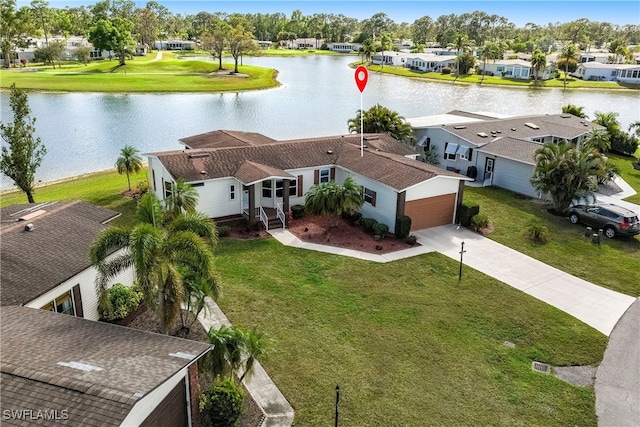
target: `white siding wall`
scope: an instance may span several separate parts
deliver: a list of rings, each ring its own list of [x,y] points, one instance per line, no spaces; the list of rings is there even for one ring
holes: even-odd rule
[[[95,287],[95,282],[97,275],[96,268],[90,267],[59,285],[54,289],[31,301],[24,306],[39,309],[70,290],[76,285],[80,285],[80,289],[82,301],[83,317],[90,320],[99,320],[97,308],[98,304],[98,298]],[[134,275],[134,269],[128,269],[120,274],[111,281],[111,284],[120,283],[129,286],[133,285]]]
[[[456,193],[458,192],[459,183],[459,179],[444,177],[437,177],[406,190],[405,202],[447,194]]]
[[[194,187],[198,192],[199,196],[198,203],[196,210],[206,215],[211,218],[221,217],[231,215],[237,215],[242,213],[242,184],[238,182],[235,178],[222,178],[206,181],[203,186]],[[231,201],[230,194],[230,189],[231,185],[235,185],[235,199]]]
[[[364,218],[373,218],[380,222],[389,226],[389,232],[395,232],[395,224],[397,201],[397,192],[377,182],[358,174],[351,174],[356,182],[366,188],[376,192],[376,205],[375,207],[365,201],[360,211]]]
[[[529,181],[533,174],[533,170],[534,166],[518,162],[503,158],[496,158],[494,165],[493,185],[522,194],[533,197],[538,197],[538,194],[532,186]]]

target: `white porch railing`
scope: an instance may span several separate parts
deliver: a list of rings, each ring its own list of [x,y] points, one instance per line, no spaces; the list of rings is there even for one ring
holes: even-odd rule
[[[283,229],[286,229],[286,221],[285,214],[283,209],[283,205],[280,203],[278,203],[276,207],[277,216],[280,220],[283,226]]]
[[[263,208],[261,206],[255,209],[259,210],[257,211],[259,212],[257,216],[259,216],[261,221],[265,226],[266,230],[270,229],[269,228],[269,220],[267,215]]]

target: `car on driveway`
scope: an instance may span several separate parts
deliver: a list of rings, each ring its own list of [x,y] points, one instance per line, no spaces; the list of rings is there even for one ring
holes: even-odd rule
[[[598,229],[602,229],[604,233],[609,239],[619,235],[631,236],[640,234],[640,222],[637,214],[633,211],[623,207],[612,204],[594,204],[592,205],[576,205],[571,207],[569,211],[569,219],[572,224],[582,223]]]

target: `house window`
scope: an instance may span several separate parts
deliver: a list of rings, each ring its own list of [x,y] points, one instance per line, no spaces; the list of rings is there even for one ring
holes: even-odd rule
[[[365,187],[364,192],[364,201],[370,204],[375,207],[376,205],[376,192]]]
[[[458,148],[458,144],[450,143],[446,142],[445,144],[444,159],[447,160],[455,160],[456,158],[456,153]]]
[[[272,196],[272,180],[262,181],[262,197],[265,198],[271,198]]]
[[[236,199],[236,188],[235,184],[231,184],[230,186],[229,184],[229,200],[233,201],[234,200]]]
[[[319,184],[331,182],[330,181],[330,169],[321,169],[320,171]]]
[[[293,180],[289,180],[289,195],[295,197],[297,194],[297,179],[291,179]],[[283,196],[283,186],[284,180],[280,180],[276,181],[276,197],[278,198],[282,198]]]
[[[54,300],[45,305],[41,309],[54,312],[72,315],[75,315],[73,300],[72,295],[70,290]]]
[[[173,193],[172,188],[173,183],[169,181],[165,181],[164,184],[165,191],[164,189],[165,199],[166,199],[171,197]]]

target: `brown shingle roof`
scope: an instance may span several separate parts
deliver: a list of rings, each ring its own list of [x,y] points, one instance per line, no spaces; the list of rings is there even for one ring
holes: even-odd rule
[[[2,374],[2,408],[25,408],[26,394],[34,409],[59,407],[66,408],[75,415],[87,417],[87,422],[76,419],[69,425],[119,425],[136,402],[192,362],[193,358],[174,357],[169,354],[182,353],[197,357],[209,349],[209,344],[157,334],[32,308],[12,306],[0,308],[0,334],[3,350],[0,356],[0,367]],[[61,365],[60,362],[84,364],[94,370],[83,370]]]
[[[360,135],[348,135],[283,141],[265,145],[211,149],[170,151],[148,154],[158,158],[174,178],[180,177],[190,182],[233,176],[246,183],[273,176],[288,176],[287,170],[333,165],[337,165],[369,177],[396,189],[400,190],[438,175],[460,176],[403,156],[416,154],[414,150],[387,135],[379,134],[366,135],[363,142],[366,148],[364,157],[360,157]]]
[[[89,248],[97,233],[106,227],[103,223],[117,217],[119,213],[102,208],[81,201],[38,204],[11,205],[0,209],[0,257],[2,265],[0,272],[0,305],[19,305],[27,303],[91,266],[89,255]],[[17,219],[38,209],[46,212],[26,221],[21,221]],[[33,224],[33,231],[24,231],[27,223]]]
[[[189,148],[219,148],[266,144],[276,142],[271,138],[257,133],[223,130],[218,130],[180,139],[179,141]]]
[[[554,136],[570,140],[586,134],[595,129],[605,129],[601,126],[569,114],[558,114],[554,115],[546,115],[524,116],[501,119],[486,120],[458,125],[453,124],[438,126],[478,146],[486,144],[496,137],[509,137],[529,140],[536,137]],[[538,127],[534,129],[524,123],[530,123]],[[483,133],[487,136],[480,136],[479,133]]]

